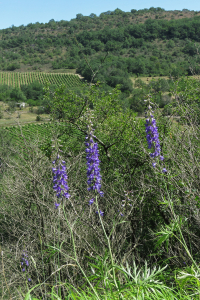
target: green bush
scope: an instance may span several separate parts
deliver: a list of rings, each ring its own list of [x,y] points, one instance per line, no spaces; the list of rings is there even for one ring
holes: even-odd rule
[[[39,115],[36,116],[36,121],[42,121],[42,117]]]

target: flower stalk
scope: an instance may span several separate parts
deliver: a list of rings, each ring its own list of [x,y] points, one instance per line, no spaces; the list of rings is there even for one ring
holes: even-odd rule
[[[94,133],[94,129],[91,127],[93,126],[91,118],[91,113],[89,110],[88,115],[88,134],[86,137],[86,143],[85,141],[86,149],[86,157],[87,173],[87,177],[88,191],[94,191],[96,195],[98,194],[102,197],[104,193],[101,190],[101,179],[100,170],[99,163],[100,165],[99,154],[98,145],[94,140],[95,136]],[[89,201],[89,205],[93,204],[94,202],[94,198],[93,198]],[[100,213],[102,217],[104,213],[100,210]]]
[[[68,199],[70,196],[69,191],[68,193],[69,189],[67,182],[68,177],[66,171],[66,165],[65,161],[61,161],[60,158],[59,154],[54,162],[53,160],[53,164],[55,165],[58,160],[58,164],[57,167],[53,167],[52,169],[53,175],[54,173],[53,182],[54,184],[53,189],[56,191],[56,195],[58,199],[64,197]],[[58,204],[56,201],[55,206],[56,210],[59,206],[61,202],[58,201]]]
[[[146,131],[146,136],[148,147],[148,148],[153,150],[154,151],[150,153],[150,157],[154,159],[154,160],[152,163],[153,168],[155,168],[157,163],[155,160],[159,157],[162,162],[164,159],[164,158],[161,154],[161,149],[159,137],[158,128],[156,124],[156,120],[153,114],[152,108],[150,104],[152,103],[149,100],[148,111],[145,113],[146,119],[145,127]],[[163,168],[162,171],[163,173],[167,173],[167,172],[166,168]]]
[[[22,272],[26,272],[24,273],[28,274],[29,266],[29,264],[27,252],[26,250],[23,250],[21,261],[21,266]],[[27,280],[30,282],[31,280],[32,279],[28,276]]]

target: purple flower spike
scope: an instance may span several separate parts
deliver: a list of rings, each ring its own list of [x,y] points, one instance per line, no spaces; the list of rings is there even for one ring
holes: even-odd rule
[[[28,258],[27,251],[23,250],[22,256],[21,259],[22,272],[26,272],[27,275],[29,268],[29,263]],[[30,279],[31,278],[27,278],[28,281],[32,281],[28,279]]]
[[[28,281],[31,282],[31,278],[28,278]]]
[[[88,190],[96,190],[102,197],[104,192],[100,191],[101,187],[101,178],[99,164],[100,163],[99,156],[98,144],[94,142],[92,135],[92,133],[90,133],[89,136],[86,137],[86,150],[87,170],[87,175],[88,181],[87,179],[88,186],[89,184]]]
[[[86,137],[85,143],[86,149],[86,157],[87,173],[87,177],[88,191],[94,191],[97,196],[97,192],[101,197],[105,194],[101,190],[101,179],[99,163],[100,164],[99,156],[98,143],[93,140],[97,138],[94,134],[94,129],[92,128],[91,113],[92,112],[88,111],[88,134]],[[93,198],[89,201],[89,205],[92,205],[94,202],[94,198]],[[104,213],[100,210],[100,214],[102,217]]]
[[[58,161],[58,165],[59,166],[51,168],[54,175],[53,180],[53,184],[54,184],[53,188],[56,192],[57,198],[61,198],[64,197],[68,199],[70,196],[70,194],[68,192],[69,188],[67,182],[68,177],[66,171],[65,161]],[[57,209],[60,204],[61,203],[55,203],[55,209]],[[55,161],[53,161],[53,163],[54,165],[56,161],[60,159],[59,155]]]
[[[87,182],[89,187],[88,188],[89,192],[90,190],[97,191],[101,197],[104,193],[100,190],[101,188],[101,178],[99,164],[100,163],[99,156],[98,144],[94,142],[93,137],[93,129],[90,129],[90,132],[88,136],[86,136],[86,143],[85,141],[86,149],[87,171]]]
[[[145,126],[146,130],[146,136],[148,147],[148,148],[153,150],[154,151],[150,153],[150,157],[155,158],[159,157],[162,162],[164,159],[164,158],[161,154],[161,149],[160,145],[158,129],[156,125],[156,121],[154,117],[153,112],[151,109],[151,108],[150,104],[148,107],[149,111],[146,114],[146,122]],[[156,162],[153,162],[152,165],[154,169],[156,165]],[[162,173],[166,173],[167,171],[164,167]]]
[[[146,119],[146,125],[145,123],[146,131],[146,136],[149,150],[153,148],[154,152],[149,155],[154,158],[160,155],[160,151],[161,151],[159,138],[158,129],[156,125],[156,121],[153,116],[152,114],[151,117],[151,118]]]

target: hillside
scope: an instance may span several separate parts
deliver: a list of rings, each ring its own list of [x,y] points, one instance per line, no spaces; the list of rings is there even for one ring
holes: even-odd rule
[[[130,93],[132,89],[132,83],[129,78],[135,76],[176,76],[198,74],[200,59],[198,53],[200,42],[200,12],[185,9],[181,11],[166,11],[161,8],[153,8],[138,10],[133,9],[129,12],[124,12],[119,9],[102,13],[97,17],[94,13],[87,17],[77,13],[75,20],[57,22],[52,19],[47,23],[31,23],[26,26],[22,25],[18,27],[13,26],[6,29],[0,30],[0,46],[2,54],[0,58],[0,71],[23,72],[40,71],[45,72],[66,72],[75,71],[89,81],[92,79],[93,71],[97,71],[102,63],[102,65],[93,81],[99,80],[107,86],[115,87],[117,84],[121,84],[121,91]]]

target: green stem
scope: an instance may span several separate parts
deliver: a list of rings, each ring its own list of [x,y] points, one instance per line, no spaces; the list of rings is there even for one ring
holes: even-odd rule
[[[182,241],[180,240],[175,236],[181,243],[185,249],[188,255],[194,264],[198,271],[199,269],[199,267],[198,266],[191,255],[184,238],[178,221],[177,218],[177,217],[174,211],[173,204],[173,203],[169,194],[165,180],[163,180],[165,185],[165,187],[169,201],[171,211],[176,222],[177,222],[178,228]]]
[[[44,264],[43,249],[42,244],[42,240],[40,234],[38,234],[39,236],[41,248],[42,263],[42,267],[43,273],[44,281],[46,280],[45,277],[46,279],[45,275]],[[46,298],[46,286],[45,288],[45,300]]]
[[[73,246],[74,251],[75,259],[74,259],[79,267],[82,273],[86,279],[88,283],[93,291],[97,299],[100,300],[100,299],[96,291],[87,277],[87,276],[82,268],[79,263],[77,257],[76,249],[74,239],[73,232],[71,227],[66,216],[66,214],[64,209],[64,205],[63,203],[63,208],[64,216],[70,231],[72,240]]]
[[[56,234],[55,230],[56,230],[54,226],[54,248],[56,246],[56,242],[55,238]],[[57,287],[57,272],[56,272],[55,273],[55,283]],[[55,265],[56,266],[56,256],[52,256],[54,257],[54,267]],[[55,268],[55,272],[56,270],[56,268],[56,267]]]
[[[101,219],[99,208],[98,206],[97,195],[96,198],[96,204],[98,212],[98,213],[100,220],[103,231],[107,240],[108,245],[109,249],[109,250],[111,261],[113,273],[113,279],[116,287],[119,293],[119,290],[116,280],[115,272],[114,263],[112,252],[110,242],[110,238],[107,236],[104,225],[102,221],[102,217]]]
[[[58,227],[58,247],[60,250],[60,209],[59,207],[59,212]],[[58,252],[58,270],[60,267],[60,260],[59,258],[60,252]],[[61,288],[60,286],[58,293],[58,294],[61,298]],[[59,279],[59,283],[61,282],[60,271],[58,273]]]

